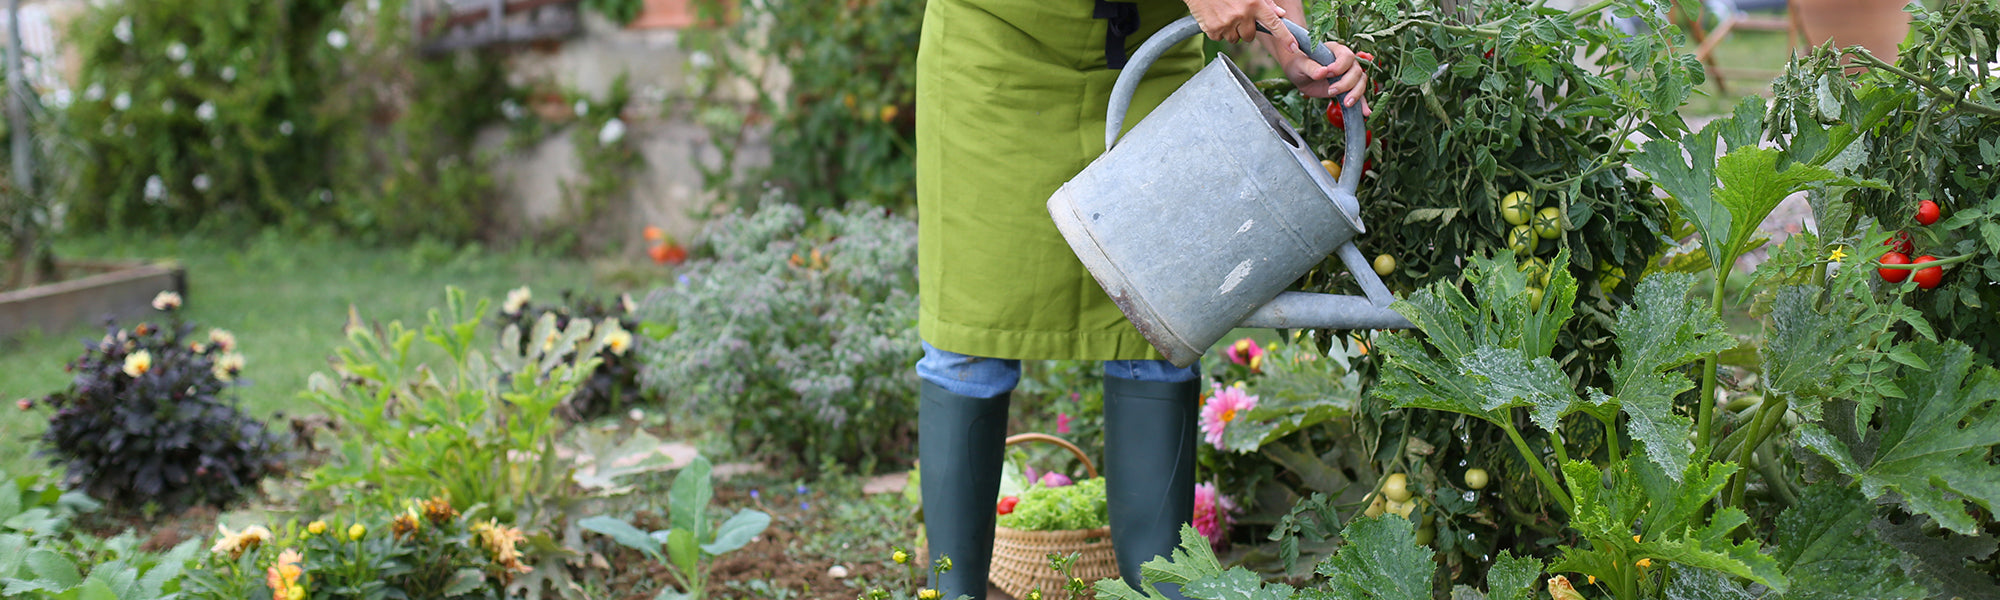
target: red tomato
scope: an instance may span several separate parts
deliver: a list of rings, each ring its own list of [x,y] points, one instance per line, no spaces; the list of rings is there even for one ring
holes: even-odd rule
[[[1018,504],[1019,498],[1015,496],[1008,496],[1001,499],[996,506],[996,514],[1001,515],[1010,514]]]
[[[1934,224],[1938,219],[1940,215],[1940,210],[1937,204],[1930,200],[1922,200],[1915,215],[1915,220],[1919,223],[1926,226]]]
[[[1911,235],[1904,231],[1899,231],[1888,239],[1884,241],[1883,245],[1888,246],[1895,252],[1906,254],[1910,254],[1914,252],[1913,241]]]
[[[1340,103],[1337,99],[1330,102],[1326,112],[1326,117],[1329,123],[1340,129],[1344,129],[1345,125],[1343,111]]]
[[[1910,276],[1911,271],[1906,269],[1900,269],[1880,268],[1878,273],[1884,280],[1893,283],[1900,283]],[[1908,256],[1899,252],[1890,252],[1883,255],[1878,262],[1884,265],[1907,265],[1911,262]]]
[[[1933,289],[1941,283],[1942,275],[1942,266],[1933,266],[1916,270],[1911,279],[1916,282],[1920,289]],[[1911,264],[1921,264],[1936,260],[1934,256],[1924,255],[1913,260]]]

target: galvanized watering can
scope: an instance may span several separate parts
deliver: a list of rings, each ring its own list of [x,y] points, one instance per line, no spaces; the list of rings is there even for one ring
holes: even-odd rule
[[[1187,366],[1234,327],[1361,329],[1410,328],[1411,322],[1388,308],[1394,299],[1351,239],[1364,231],[1355,194],[1362,170],[1366,131],[1361,110],[1345,110],[1346,154],[1341,177],[1336,181],[1296,133],[1229,58],[1221,55],[1166,99],[1122,140],[1117,139],[1134,92],[1146,69],[1167,49],[1201,32],[1192,16],[1162,28],[1139,48],[1118,77],[1110,100],[1104,153],[1058,190],[1047,202],[1052,218],[1081,262],[1150,343],[1176,365]],[[1336,253],[1360,283],[1367,297],[1288,292],[1284,289],[1331,253]],[[1297,24],[1285,22],[1304,50],[1322,65],[1335,57]]]

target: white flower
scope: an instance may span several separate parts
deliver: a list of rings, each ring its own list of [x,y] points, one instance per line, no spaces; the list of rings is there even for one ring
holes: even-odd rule
[[[166,48],[166,54],[169,59],[178,62],[186,59],[188,52],[188,47],[180,42],[176,41],[170,43]]]
[[[157,310],[166,311],[180,308],[183,303],[182,297],[177,292],[171,291],[160,291],[151,302],[151,306]]]
[[[72,92],[67,89],[59,89],[51,94],[50,103],[51,106],[58,109],[65,108],[70,104],[73,98]]]
[[[164,182],[159,175],[156,174],[149,177],[145,182],[143,194],[145,199],[149,201],[156,202],[165,198],[166,194],[166,190]]]
[[[510,121],[519,120],[525,116],[525,110],[517,103],[511,99],[505,99],[500,103],[499,108],[504,117]]]
[[[192,186],[199,191],[207,191],[210,186],[210,178],[205,174],[198,174],[192,178]]]
[[[573,106],[573,110],[576,116],[581,117],[587,116],[590,110],[590,106],[587,100],[578,99]]]
[[[711,57],[705,52],[698,51],[691,54],[689,58],[691,64],[698,70],[708,68],[713,62]]]
[[[94,102],[102,99],[104,95],[104,89],[101,83],[93,83],[86,88],[84,95],[84,99],[90,102]]]
[[[152,366],[152,358],[149,351],[141,349],[128,355],[124,361],[122,371],[129,376],[135,378],[149,371]]]
[[[234,67],[230,66],[224,66],[219,73],[220,77],[226,82],[233,82],[236,77],[236,71]]]
[[[211,329],[208,336],[210,343],[223,352],[231,352],[236,348],[237,342],[235,336],[231,332],[221,329]]]
[[[123,111],[128,109],[131,104],[131,98],[129,92],[120,92],[112,101],[113,108],[118,111]]]
[[[162,102],[161,107],[164,112],[171,114],[176,110],[177,104],[175,100],[170,97]]]
[[[626,126],[622,120],[614,117],[605,123],[601,129],[598,136],[598,140],[602,146],[608,146],[616,143],[622,139],[626,132]]]
[[[344,49],[348,44],[348,36],[342,31],[338,29],[333,29],[328,32],[326,38],[328,44],[336,50]]]
[[[194,65],[190,62],[185,62],[180,64],[177,70],[178,74],[185,78],[194,76]]]
[[[122,18],[114,25],[113,32],[114,37],[123,43],[130,44],[133,40],[133,28],[131,18],[128,16]]]
[[[367,12],[372,14],[380,12],[380,0],[368,0],[365,4],[366,13]]]
[[[281,122],[278,129],[281,134],[287,136],[291,136],[294,130],[294,126],[292,122],[287,120]]]
[[[205,101],[199,105],[195,111],[195,115],[200,121],[207,122],[214,120],[217,115],[217,110],[212,102]]]
[[[502,307],[505,314],[514,315],[519,313],[532,298],[530,287],[524,286],[510,291],[505,300]]]
[[[620,300],[621,306],[626,314],[636,313],[637,307],[630,293],[621,294]]]
[[[331,204],[334,199],[333,194],[330,189],[321,188],[316,192],[321,202],[327,204]]]

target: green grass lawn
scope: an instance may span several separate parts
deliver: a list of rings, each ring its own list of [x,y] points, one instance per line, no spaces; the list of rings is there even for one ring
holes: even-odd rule
[[[1733,32],[1718,45],[1715,53],[1716,63],[1723,68],[1728,92],[1719,92],[1714,81],[1710,80],[1699,86],[1682,111],[1684,115],[1728,114],[1737,102],[1747,95],[1760,95],[1769,98],[1771,81],[1783,72],[1785,63],[1791,58],[1791,47],[1785,32],[1739,30]],[[1692,52],[1694,48],[1691,39],[1684,51]]]
[[[249,384],[237,389],[244,408],[257,416],[319,412],[300,395],[311,372],[327,370],[327,359],[346,341],[340,330],[352,304],[366,320],[421,325],[429,309],[442,306],[445,286],[463,287],[471,298],[489,298],[496,308],[508,289],[530,284],[538,302],[556,301],[565,288],[603,296],[648,286],[669,276],[665,268],[538,256],[530,252],[494,252],[475,246],[459,249],[423,243],[400,247],[373,247],[323,236],[294,237],[273,231],[227,239],[223,236],[149,237],[86,236],[62,240],[56,245],[59,258],[173,259],[187,266],[186,316],[204,328],[224,328],[236,334],[247,364],[242,376]],[[62,368],[82,352],[82,340],[101,337],[103,328],[91,325],[60,333],[0,342],[0,398],[9,401],[0,422],[0,473],[17,474],[42,469],[45,463],[31,456],[46,412],[15,412],[12,399],[40,397],[68,385],[69,376]]]

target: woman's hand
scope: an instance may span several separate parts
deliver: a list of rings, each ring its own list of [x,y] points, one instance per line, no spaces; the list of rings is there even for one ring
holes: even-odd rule
[[[1203,31],[1210,39],[1233,43],[1237,43],[1255,38],[1257,25],[1262,24],[1265,29],[1277,32],[1287,32],[1278,20],[1288,13],[1273,0],[1184,0]],[[1287,40],[1291,37],[1288,32],[1283,35]]]
[[[1338,43],[1328,42],[1324,45],[1334,54],[1335,60],[1330,65],[1322,65],[1305,54],[1296,43],[1288,28],[1278,27],[1272,34],[1260,38],[1266,49],[1281,65],[1288,79],[1306,96],[1317,98],[1332,98],[1341,94],[1347,94],[1343,101],[1345,107],[1361,106],[1364,116],[1371,113],[1363,96],[1367,87],[1368,77],[1356,55],[1350,48]]]

